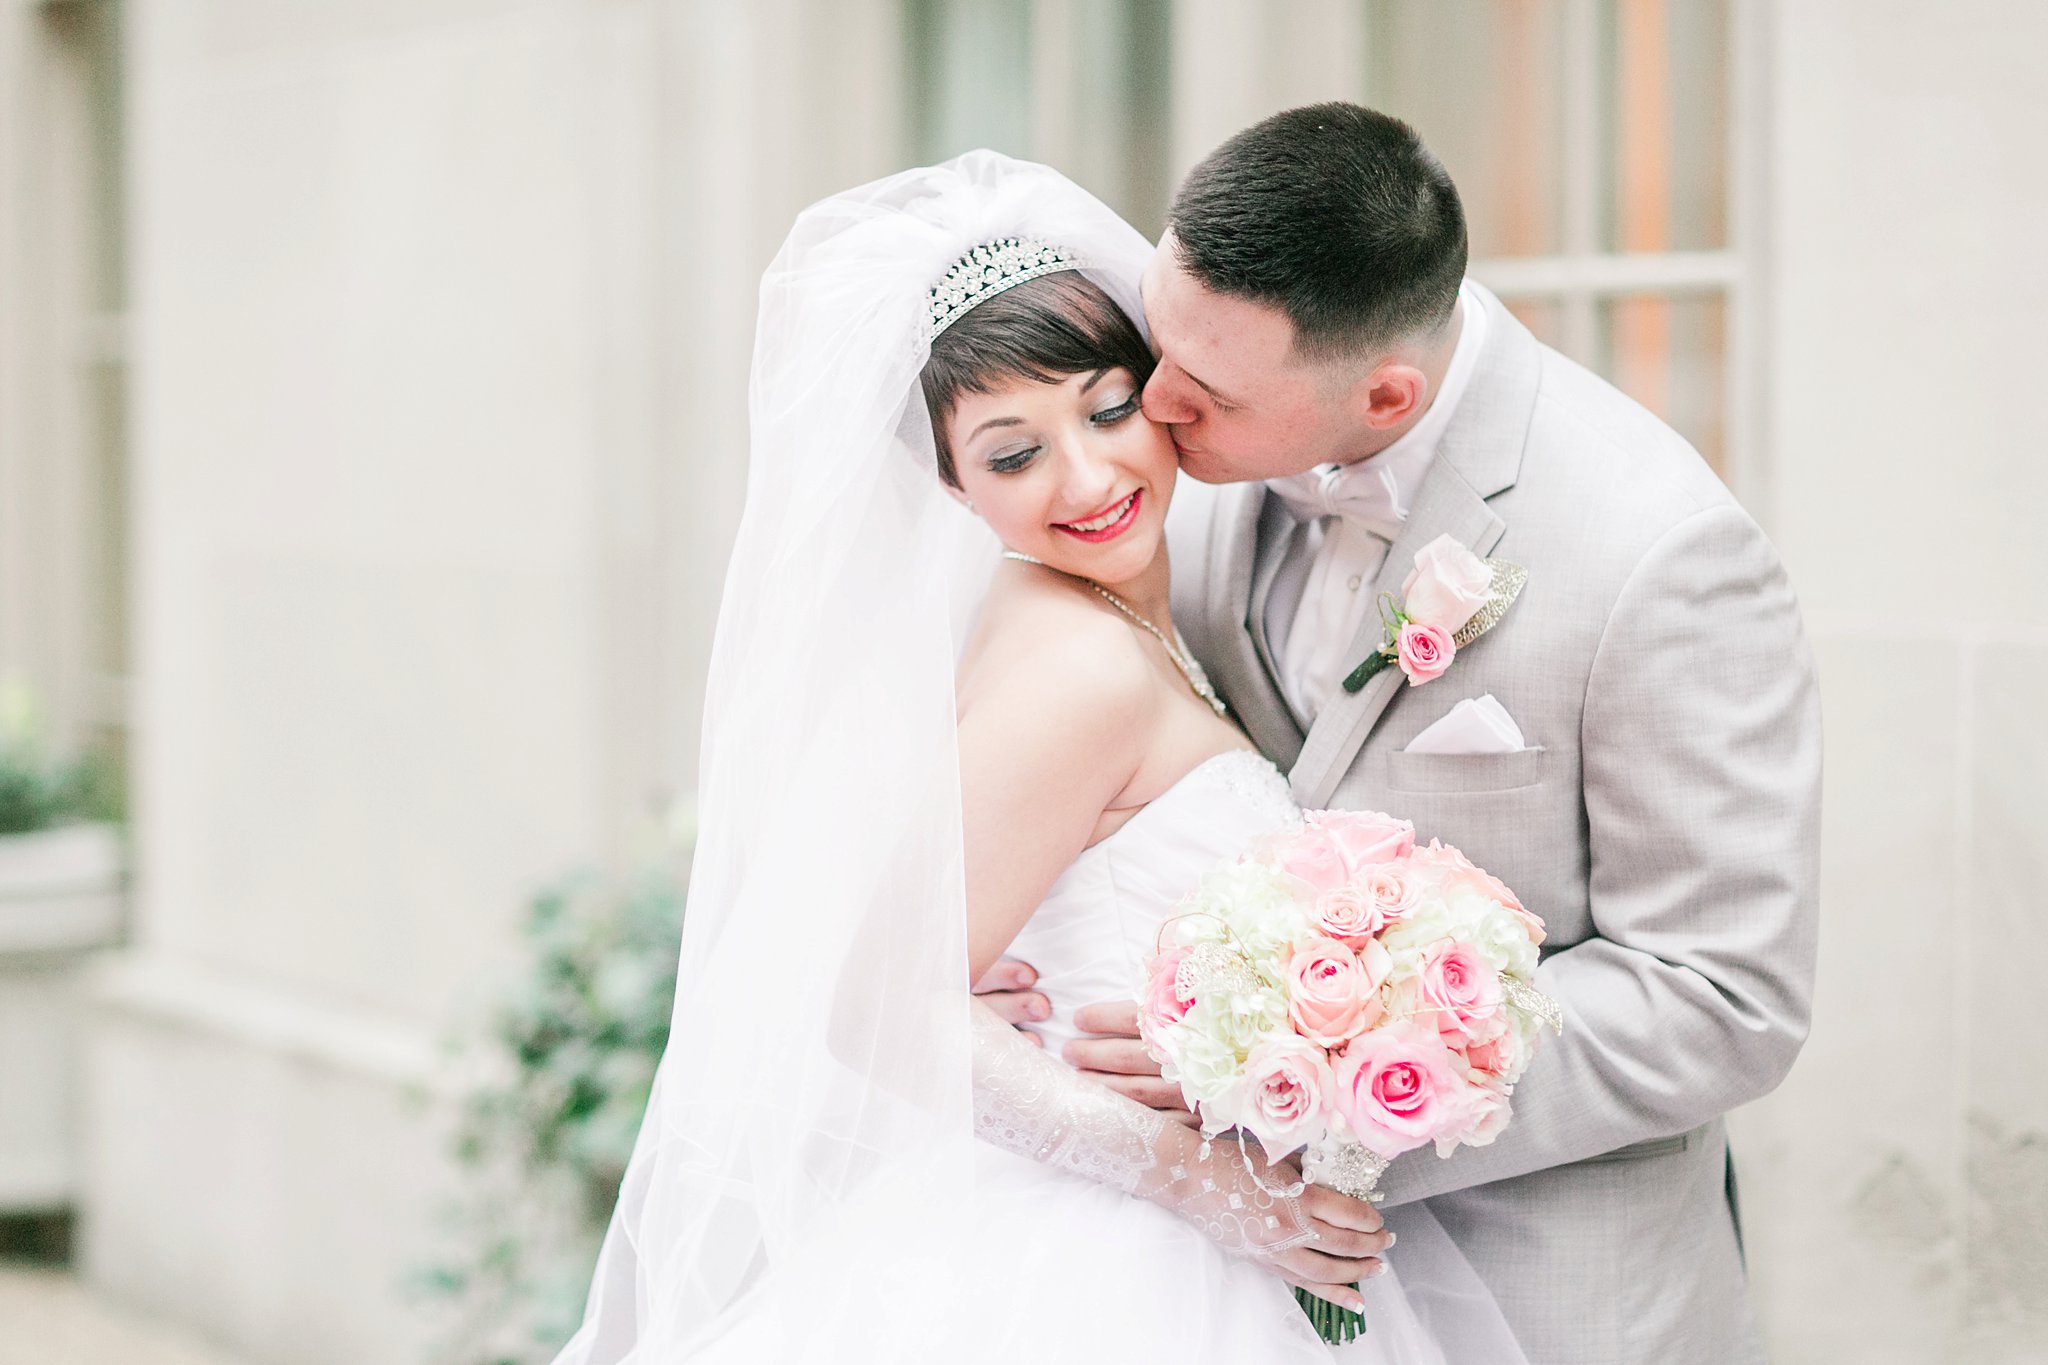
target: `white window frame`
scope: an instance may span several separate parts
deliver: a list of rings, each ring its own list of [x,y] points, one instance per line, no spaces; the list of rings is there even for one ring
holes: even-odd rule
[[[106,221],[97,191],[104,156],[119,160],[118,136],[111,148],[96,137],[93,55],[67,43],[55,26],[73,12],[99,0],[7,0],[0,22],[0,67],[11,80],[0,84],[8,108],[0,112],[0,201],[24,207],[0,231],[0,477],[0,529],[9,544],[0,548],[0,668],[24,675],[36,691],[49,745],[63,753],[97,735],[126,732],[130,720],[126,673],[97,666],[104,603],[129,600],[127,583],[106,581],[87,527],[104,520],[117,490],[100,485],[91,402],[92,376],[102,368],[120,372],[127,388],[124,312],[97,307],[89,297],[99,250],[119,250],[120,221]]]
[[[1733,0],[1730,7],[1728,245],[1714,250],[1623,252],[1602,246],[1602,131],[1600,114],[1602,17],[1599,0],[1565,0],[1562,54],[1565,97],[1563,137],[1564,206],[1561,251],[1545,256],[1475,259],[1470,272],[1507,302],[1553,304],[1559,311],[1559,349],[1577,357],[1591,357],[1597,349],[1600,305],[1623,296],[1718,297],[1726,301],[1723,476],[1754,513],[1764,518],[1763,424],[1764,383],[1762,298],[1765,264],[1763,215],[1766,33],[1763,0]]]

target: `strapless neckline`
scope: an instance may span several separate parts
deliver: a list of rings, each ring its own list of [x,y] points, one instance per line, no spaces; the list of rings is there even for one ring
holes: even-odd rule
[[[1118,841],[1162,807],[1182,797],[1190,790],[1199,790],[1208,779],[1220,779],[1225,786],[1242,793],[1258,784],[1271,782],[1273,776],[1284,780],[1277,767],[1258,750],[1246,747],[1227,749],[1200,761],[1140,808],[1115,831],[1083,851],[1083,858]]]
[[[1143,965],[1156,947],[1159,929],[1206,873],[1244,854],[1264,837],[1298,826],[1300,816],[1283,775],[1263,754],[1249,748],[1224,750],[1195,765],[1106,838],[1083,851],[1059,877],[1011,945],[1010,953],[1038,970],[1038,987],[1052,1003],[1052,1017],[1033,1027],[1053,1049],[1077,1035],[1071,1011],[1088,1004],[1132,997]]]

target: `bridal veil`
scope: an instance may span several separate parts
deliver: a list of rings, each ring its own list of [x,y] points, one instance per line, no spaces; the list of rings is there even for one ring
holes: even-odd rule
[[[1050,169],[981,151],[841,193],[804,211],[763,278],[750,394],[751,446],[746,501],[716,629],[703,728],[698,827],[671,1037],[593,1282],[585,1325],[560,1359],[578,1365],[684,1361],[736,1302],[779,1267],[801,1264],[857,1195],[878,1254],[940,1258],[974,1232],[948,1194],[973,1182],[965,927],[953,670],[971,612],[997,561],[994,537],[943,491],[921,390],[929,286],[973,245],[1022,232],[1062,245],[1092,264],[1088,273],[1135,317],[1148,242],[1097,200]],[[895,1189],[897,1216],[876,1223],[874,1189]],[[821,1265],[813,1309],[831,1292]]]

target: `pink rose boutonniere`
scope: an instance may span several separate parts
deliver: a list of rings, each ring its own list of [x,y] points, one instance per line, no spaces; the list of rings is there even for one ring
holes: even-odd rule
[[[1436,679],[1449,668],[1457,652],[1497,624],[1525,586],[1528,575],[1524,568],[1498,560],[1482,559],[1448,535],[1441,535],[1418,551],[1397,603],[1391,594],[1382,594],[1381,609],[1386,630],[1383,644],[1343,679],[1344,691],[1356,694],[1376,674],[1388,666],[1399,666],[1413,687]]]

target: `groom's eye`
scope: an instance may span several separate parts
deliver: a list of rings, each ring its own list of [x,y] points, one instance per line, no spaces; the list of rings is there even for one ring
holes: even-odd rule
[[[1121,421],[1136,413],[1140,407],[1137,394],[1133,394],[1114,406],[1095,413],[1091,416],[1091,421],[1098,425],[1111,425]]]

